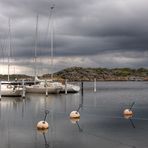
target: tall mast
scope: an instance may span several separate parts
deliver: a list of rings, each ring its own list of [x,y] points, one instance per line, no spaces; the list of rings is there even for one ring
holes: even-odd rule
[[[11,45],[11,26],[10,17],[8,22],[9,28],[9,44],[8,57],[8,81],[10,81],[10,59]]]
[[[53,39],[54,35],[53,37],[54,33],[54,29],[53,24],[54,26],[53,21],[53,11],[55,7],[55,5],[53,5],[50,7],[51,11],[51,38],[50,43],[51,41],[51,71],[54,72],[52,71],[53,69],[53,45],[54,47]],[[51,75],[51,79],[53,79],[53,73]]]
[[[35,73],[36,74],[34,74],[36,78],[37,74],[37,64],[36,66],[37,58],[37,51],[38,37],[38,16],[37,14],[36,27],[35,40],[35,49],[34,53],[35,51],[34,55],[35,53],[34,57],[34,61]]]

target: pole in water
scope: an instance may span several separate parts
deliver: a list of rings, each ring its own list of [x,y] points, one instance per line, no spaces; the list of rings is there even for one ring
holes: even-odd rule
[[[78,125],[79,132],[83,132],[83,130],[80,126],[78,122],[79,121],[76,121],[77,127]]]
[[[45,148],[49,148],[49,144],[48,144],[46,139],[45,132],[43,132],[43,135],[45,143]]]
[[[67,78],[65,81],[65,94],[67,94]]]
[[[82,106],[84,101],[84,97],[82,92],[81,94],[81,108]]]
[[[133,128],[136,128],[134,124],[134,123],[131,118],[129,119],[131,124]]]
[[[1,100],[1,80],[0,82],[0,102]]]
[[[49,113],[49,111],[47,110],[45,110],[45,114],[44,121],[45,121],[47,116]]]
[[[96,92],[96,77],[94,80],[94,92]]]
[[[130,107],[129,110],[131,110],[135,103],[136,102],[133,102]]]
[[[22,86],[23,88],[22,93],[22,97],[25,98],[25,90],[24,79],[22,81]]]
[[[46,93],[45,91],[46,95],[47,96],[48,96],[48,92],[47,85],[47,80],[45,80],[45,81]]]
[[[79,111],[82,106],[82,104],[79,104],[79,106],[77,110],[77,113]]]
[[[83,88],[84,90],[83,85],[83,80],[81,83],[81,92],[83,96]]]

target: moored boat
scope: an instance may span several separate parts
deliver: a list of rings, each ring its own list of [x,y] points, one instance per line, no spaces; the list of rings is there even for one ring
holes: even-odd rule
[[[2,84],[0,89],[1,93],[1,96],[6,97],[21,97],[22,95],[22,88],[19,87],[14,85],[8,84]]]
[[[56,87],[52,85],[47,84],[44,82],[40,82],[39,84],[31,85],[32,86],[28,86],[24,87],[26,88],[26,93],[39,93],[43,94],[47,92],[49,93],[47,94],[56,94],[60,92],[62,88],[60,86]]]

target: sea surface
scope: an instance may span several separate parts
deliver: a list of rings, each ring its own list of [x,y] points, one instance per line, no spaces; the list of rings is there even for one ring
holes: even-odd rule
[[[38,94],[27,94],[25,99],[19,98],[3,98],[0,102],[0,148],[148,148],[148,82],[130,82],[97,82],[97,92],[93,92],[93,83],[89,82],[84,82],[84,88],[83,93],[81,92],[73,94],[59,94],[46,96]],[[49,110],[49,114],[46,119],[49,124],[49,129],[46,131],[38,131],[36,127],[37,122],[44,119],[45,110]],[[79,110],[81,116],[78,121],[70,120],[69,116],[70,112],[79,108],[79,104],[83,106]],[[123,110],[130,107],[134,101],[135,103],[132,109],[134,115],[129,118],[123,116]]]

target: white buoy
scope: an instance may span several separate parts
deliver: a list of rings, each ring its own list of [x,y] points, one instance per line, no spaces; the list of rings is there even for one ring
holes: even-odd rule
[[[80,118],[80,113],[77,111],[72,111],[70,114],[70,118],[72,119],[73,118]]]
[[[47,122],[45,121],[39,121],[37,124],[37,129],[40,130],[44,130],[49,128],[49,126]]]
[[[125,115],[133,115],[133,114],[132,110],[129,109],[125,109],[123,113]]]

